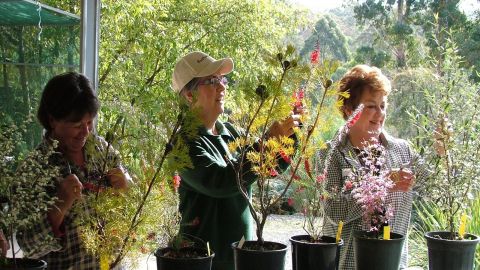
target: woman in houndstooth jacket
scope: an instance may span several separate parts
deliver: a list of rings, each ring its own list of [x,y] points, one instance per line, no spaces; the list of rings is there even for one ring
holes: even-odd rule
[[[348,118],[361,103],[365,107],[357,121],[350,128],[349,133],[338,142],[325,149],[320,150],[320,167],[327,166],[326,179],[327,190],[341,189],[353,170],[358,169],[362,162],[359,156],[366,143],[373,140],[381,143],[385,150],[385,169],[390,171],[389,176],[396,184],[389,191],[387,201],[394,210],[394,216],[389,221],[392,231],[406,236],[410,218],[414,193],[412,189],[416,182],[421,182],[427,173],[418,156],[412,149],[407,141],[393,137],[385,132],[383,128],[386,119],[387,97],[391,90],[391,84],[378,68],[365,65],[357,65],[347,72],[341,80],[339,92],[349,92],[340,109],[344,119]],[[338,196],[328,200],[325,210],[324,231],[325,235],[335,237],[339,220],[344,222],[342,237],[344,244],[340,256],[340,269],[354,269],[353,232],[357,230],[363,230],[368,229],[370,224],[366,224],[362,219],[362,209],[351,196]],[[402,255],[401,268],[406,267],[407,257],[407,247],[405,243]],[[328,164],[323,162],[332,150]]]

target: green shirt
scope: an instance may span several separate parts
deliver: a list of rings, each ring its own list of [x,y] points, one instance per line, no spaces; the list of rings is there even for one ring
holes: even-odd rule
[[[209,242],[210,247],[215,253],[213,269],[233,269],[233,251],[230,245],[245,236],[246,240],[252,240],[252,218],[248,208],[248,204],[239,191],[236,182],[235,170],[226,158],[234,164],[238,164],[237,156],[229,151],[228,144],[240,136],[230,123],[224,123],[216,122],[216,128],[219,135],[214,135],[203,127],[199,131],[197,138],[189,143],[189,150],[193,168],[184,170],[180,174],[182,181],[179,189],[180,199],[180,205],[179,209],[182,215],[182,221],[181,232],[193,235]],[[251,172],[248,163],[243,168],[244,175],[243,180],[247,181],[248,195],[251,199],[251,184],[255,179],[255,175]]]

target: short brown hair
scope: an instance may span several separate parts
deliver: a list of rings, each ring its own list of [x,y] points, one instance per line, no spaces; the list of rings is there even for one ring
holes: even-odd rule
[[[38,119],[47,132],[50,132],[52,128],[50,125],[49,117],[52,117],[57,120],[65,120],[75,122],[81,120],[87,113],[94,117],[95,117],[98,111],[100,104],[96,96],[92,86],[88,78],[81,74],[74,72],[69,72],[54,76],[48,81],[42,93],[41,99],[37,114]]]
[[[391,91],[391,84],[388,78],[376,67],[371,67],[367,65],[356,65],[347,72],[340,81],[338,100],[343,100],[343,105],[339,108],[345,120],[349,117],[346,114],[346,109],[355,110],[359,104],[361,96],[366,89],[370,89],[370,91],[381,91],[384,95],[388,95]],[[348,92],[349,96],[347,99],[343,94]]]

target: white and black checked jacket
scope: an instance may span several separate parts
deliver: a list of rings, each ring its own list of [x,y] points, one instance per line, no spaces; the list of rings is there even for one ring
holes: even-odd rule
[[[325,212],[324,231],[324,235],[335,237],[339,220],[344,222],[342,234],[344,245],[341,250],[339,269],[344,270],[355,269],[354,261],[353,238],[353,232],[357,230],[368,230],[369,226],[362,221],[362,214],[360,206],[356,203],[350,195],[345,195],[327,201]],[[407,141],[395,138],[383,132],[380,136],[380,140],[386,151],[385,156],[387,169],[397,169],[407,164],[412,164],[409,168],[413,171],[416,176],[416,185],[423,182],[427,174],[427,170],[424,164],[417,154],[413,151]],[[344,138],[333,151],[327,173],[326,184],[327,190],[331,190],[336,187],[340,189],[344,186],[344,183],[352,169],[360,167],[360,162],[354,149],[348,138]],[[393,192],[388,195],[387,202],[393,207],[394,215],[390,221],[391,231],[406,236],[410,220],[414,191],[407,192]],[[330,147],[320,150],[318,154],[318,165],[321,171],[323,171],[324,161],[328,154]],[[401,261],[401,268],[406,267],[408,246],[405,240]],[[375,255],[371,254],[373,260]]]
[[[83,224],[76,211],[70,211],[64,218],[62,225],[64,233],[62,237],[57,237],[53,234],[51,225],[47,219],[46,212],[44,219],[30,230],[26,231],[17,232],[17,240],[25,255],[31,258],[46,260],[48,269],[68,270],[93,270],[100,269],[99,258],[93,254],[89,253],[83,246],[79,233],[79,224]],[[99,158],[104,157],[107,150],[107,142],[102,138],[91,134],[88,138],[84,148],[90,151],[85,150],[86,169],[82,169],[68,162],[61,153],[57,153],[50,156],[49,161],[50,166],[58,166],[62,176],[75,173],[84,186],[83,193],[90,192],[87,187],[98,186],[99,178],[103,163]],[[109,161],[108,168],[118,168],[121,166],[118,154],[115,150],[110,150],[107,157]],[[93,209],[87,205],[83,205],[82,212],[93,214]],[[40,149],[46,149],[47,139],[44,139],[38,147]],[[57,190],[49,190],[47,191],[51,196],[55,196]],[[52,175],[52,181],[56,181],[56,177]],[[115,269],[121,269],[121,266]]]

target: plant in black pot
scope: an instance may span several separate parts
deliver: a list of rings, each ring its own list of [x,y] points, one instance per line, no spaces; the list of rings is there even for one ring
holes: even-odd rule
[[[299,64],[293,46],[288,46],[285,52],[267,56],[264,60],[272,66],[271,72],[260,77],[261,84],[254,91],[244,90],[246,102],[238,102],[238,108],[240,112],[237,117],[233,114],[232,119],[245,128],[239,138],[229,145],[231,152],[237,154],[240,161],[236,163],[235,168],[237,184],[246,202],[256,225],[256,242],[248,239],[233,243],[235,266],[237,270],[244,269],[283,269],[287,248],[286,244],[266,241],[263,237],[263,230],[268,217],[272,211],[284,197],[293,182],[299,179],[298,173],[300,166],[313,151],[311,141],[316,133],[315,129],[321,122],[319,116],[324,106],[326,94],[332,84],[326,72],[333,73],[338,65],[330,61],[324,70],[319,65]],[[293,106],[293,114],[305,112],[298,121],[302,123],[292,129],[296,132],[289,137],[283,136],[271,136],[270,131],[275,124],[289,118]],[[279,193],[270,188],[270,181],[277,176],[287,183]],[[258,192],[256,192],[257,204],[251,204],[251,184],[256,185]],[[315,102],[304,98],[320,88],[324,91],[315,95]],[[310,106],[318,106],[310,117],[306,108]],[[320,80],[324,87],[318,86]]]
[[[158,231],[158,235],[157,239],[159,247],[155,252],[158,270],[210,270],[212,265],[212,260],[215,256],[214,252],[210,248],[209,243],[195,236],[179,232],[181,220],[180,214],[178,211],[178,196],[177,191],[181,180],[179,176],[175,175],[173,179],[174,189],[172,200],[177,202],[163,208],[164,216],[164,220]],[[183,226],[199,226],[199,220],[195,220],[188,224],[183,224]]]
[[[424,199],[426,203],[438,209],[446,222],[437,222],[435,226],[426,226],[427,222],[420,221],[418,229],[422,229],[427,242],[428,250],[429,269],[473,269],[473,262],[475,254],[475,249],[479,241],[479,236],[465,232],[465,224],[468,220],[465,215],[467,207],[478,194],[480,179],[480,167],[478,166],[480,143],[477,132],[480,122],[480,117],[478,112],[479,96],[479,85],[470,81],[468,73],[460,68],[460,58],[455,55],[455,45],[448,41],[444,55],[445,62],[440,75],[433,71],[425,74],[425,78],[430,79],[433,83],[421,90],[425,97],[425,107],[429,109],[425,112],[418,111],[415,115],[419,129],[419,138],[425,158],[433,171],[426,186],[427,195]]]
[[[389,190],[394,187],[394,183],[389,176],[389,171],[385,169],[385,147],[377,141],[365,142],[366,146],[361,151],[361,166],[357,167],[358,169],[353,171],[350,178],[351,182],[347,181],[343,189],[346,192],[350,191],[351,196],[362,209],[362,217],[365,224],[369,224],[368,229],[354,232],[354,243],[355,263],[356,269],[390,269],[394,270],[399,269],[401,256],[405,237],[406,236],[391,232],[389,223],[394,213],[393,207],[388,201]],[[375,260],[370,259],[372,254],[375,254]],[[352,187],[348,186],[350,182]]]
[[[53,204],[55,200],[45,194],[44,189],[50,187],[51,177],[59,172],[57,168],[45,166],[49,162],[40,150],[35,150],[31,152],[22,160],[20,152],[22,147],[22,132],[31,121],[27,120],[19,126],[3,122],[0,131],[0,227],[9,243],[11,251],[11,258],[6,258],[1,255],[5,252],[0,252],[0,269],[46,269],[47,266],[45,261],[28,258],[28,254],[24,254],[23,258],[17,258],[18,247],[14,239],[15,233],[19,230],[31,228]],[[53,153],[54,145],[48,149],[44,149],[49,153]],[[43,239],[44,243],[50,241],[54,241],[53,237],[50,239]]]
[[[322,139],[321,131],[329,131],[328,128],[335,119],[334,115],[328,112],[335,110],[335,103],[330,99],[337,96],[336,87],[338,83],[333,83],[330,78],[339,66],[338,61],[320,60],[318,46],[311,54],[310,58],[311,70],[314,75],[314,82],[319,81],[320,85],[313,87],[313,91],[303,93],[299,96],[309,96],[310,102],[304,104],[308,107],[312,107],[307,111],[313,111],[314,115],[305,114],[303,124],[309,128],[297,133],[301,153],[295,163],[301,162],[302,166],[298,169],[296,180],[297,187],[295,194],[304,214],[304,229],[307,234],[290,237],[292,256],[292,266],[294,270],[323,269],[337,269],[339,252],[343,240],[323,235],[324,209],[325,199],[332,195],[325,189],[325,176],[315,162],[313,168],[310,160],[315,160],[314,156],[319,146],[325,145]],[[300,91],[310,90],[310,87],[304,87]]]

